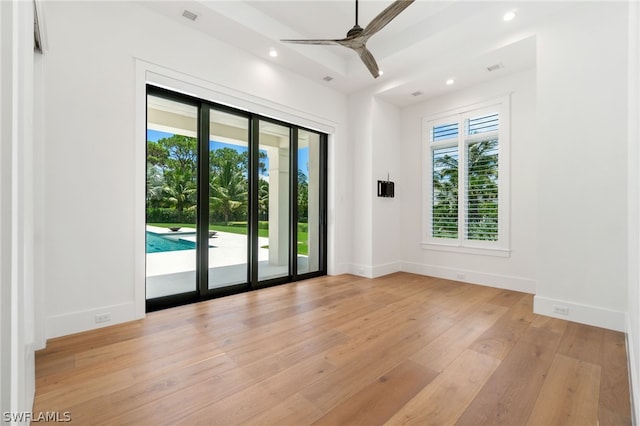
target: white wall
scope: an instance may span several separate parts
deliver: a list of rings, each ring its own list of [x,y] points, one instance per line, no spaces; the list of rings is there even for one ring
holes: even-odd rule
[[[572,16],[548,20],[538,32],[537,79],[537,184],[538,202],[536,207],[538,227],[536,260],[537,290],[534,308],[537,313],[553,315],[553,306],[560,305],[569,307],[569,315],[562,318],[623,331],[626,326],[624,313],[627,309],[627,47],[627,4],[622,2],[579,3]]]
[[[639,123],[640,111],[640,5],[636,2],[630,2],[629,6],[628,85],[628,155],[628,238],[628,290],[627,337],[627,350],[629,362],[635,424],[640,420],[640,253],[640,127]]]
[[[47,336],[52,337],[96,327],[94,314],[108,310],[112,313],[113,323],[135,319],[136,261],[144,261],[144,254],[134,252],[136,201],[135,197],[136,145],[142,142],[136,136],[136,58],[233,91],[239,96],[294,114],[326,123],[336,130],[331,138],[331,164],[348,162],[346,144],[346,96],[281,69],[272,61],[258,58],[206,37],[185,25],[174,22],[140,5],[127,2],[47,2],[45,11],[47,20],[49,48],[44,63],[45,77],[44,132],[46,136],[45,167],[45,257],[47,312]],[[343,167],[330,169],[329,209],[331,250],[329,272],[341,272],[339,263],[349,259],[348,211],[340,206],[351,195],[344,182],[350,178]]]
[[[377,277],[400,270],[399,210],[400,206],[400,198],[377,198],[377,180],[386,180],[388,173],[395,180],[399,178],[400,144],[400,109],[375,97],[370,91],[365,90],[349,96],[350,142],[353,160],[350,166],[352,176],[349,182],[353,192],[352,219],[352,263],[349,269],[352,274],[368,277]]]
[[[401,125],[401,116],[399,108],[375,97],[373,104],[372,143],[372,175],[370,179],[368,191],[372,196],[372,242],[373,252],[372,256],[373,276],[380,276],[400,270],[402,258],[401,243],[399,236],[401,227],[400,215],[404,192],[404,183],[400,179],[403,166],[401,154]],[[390,180],[395,182],[395,198],[377,197],[377,180],[387,180],[388,175]]]
[[[34,226],[33,136],[34,62],[33,37],[33,4],[26,2],[0,2],[0,41],[2,56],[0,72],[0,294],[0,410],[2,423],[27,424],[25,417],[10,417],[31,411],[35,389],[34,364],[34,338],[35,332],[34,295],[35,291]]]
[[[402,242],[403,270],[416,273],[535,293],[535,271],[534,267],[536,232],[536,194],[535,175],[538,166],[531,161],[536,149],[535,124],[535,70],[529,70],[457,91],[453,87],[451,93],[402,110],[402,129],[401,148],[403,163],[401,174],[402,190],[400,223],[402,224],[400,236]],[[510,242],[511,252],[509,257],[501,257],[441,251],[422,248],[422,184],[423,175],[421,122],[422,118],[505,96],[511,94],[511,133],[510,137],[511,191],[511,229]],[[465,275],[461,280],[459,273]]]
[[[349,128],[349,142],[351,146],[352,161],[350,165],[350,174],[348,184],[353,188],[351,217],[352,229],[351,233],[352,241],[352,250],[350,272],[356,275],[369,277],[373,277],[373,248],[372,231],[373,227],[372,208],[373,192],[372,188],[373,126],[373,108],[374,98],[368,93],[359,93],[348,97]]]

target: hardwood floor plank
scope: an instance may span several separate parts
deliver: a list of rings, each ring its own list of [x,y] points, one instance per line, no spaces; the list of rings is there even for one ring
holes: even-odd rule
[[[283,400],[287,399],[301,390],[304,386],[309,386],[316,382],[321,380],[329,374],[335,371],[338,368],[325,360],[322,356],[322,354],[318,354],[288,368],[284,369],[278,373],[265,379],[261,382],[272,394]],[[300,384],[301,377],[304,377],[304,384]]]
[[[444,370],[483,333],[488,329],[506,313],[508,309],[504,307],[491,304],[486,304],[481,306],[478,310],[465,317],[463,321],[457,323],[444,333],[439,336],[411,357],[411,359],[432,370],[440,372]]]
[[[304,387],[300,392],[307,399],[323,410],[328,410],[338,404],[344,399],[352,396],[377,378],[425,345],[426,340],[422,332],[416,330],[411,327],[407,327],[403,330],[397,330],[395,334],[391,333],[383,339],[376,340],[375,344],[369,345],[350,359],[348,363],[340,363],[339,367],[328,374],[322,379]],[[449,326],[443,321],[443,328]],[[333,364],[332,359],[327,360]]]
[[[604,329],[577,323],[569,322],[559,348],[558,353],[584,361],[596,365],[600,365],[602,360],[603,349]]]
[[[628,392],[629,387],[625,337],[623,333],[613,331],[605,329],[602,367],[600,385],[599,414],[598,414],[600,425],[631,425],[631,412],[630,399],[623,396]]]
[[[242,367],[227,370],[219,374],[209,375],[195,383],[187,389],[183,388],[174,392],[164,395],[125,413],[120,413],[111,419],[114,424],[131,425],[154,424],[189,424],[185,421],[191,414],[210,406],[228,397],[235,395],[242,395],[256,384],[256,380],[246,373]]]
[[[281,402],[271,394],[262,384],[258,383],[248,388],[241,393],[236,393],[219,401],[206,405],[199,410],[187,413],[167,424],[210,425],[220,425],[241,424],[246,423],[249,419],[278,405]]]
[[[509,313],[501,317],[496,323],[473,342],[470,348],[502,360],[511,350],[522,334],[528,327],[533,319],[532,313],[532,299],[530,295],[519,293],[519,296],[515,297],[511,294],[510,308]]]
[[[560,334],[564,334],[565,331],[569,322],[567,321],[541,315],[534,315],[534,320],[532,321],[530,326],[536,328],[541,328],[551,332],[559,333]]]
[[[269,425],[417,423],[422,424],[571,424],[628,424],[631,418],[623,334],[536,315],[532,311],[532,295],[406,273],[396,273],[371,280],[350,275],[327,276],[147,314],[145,319],[50,340],[46,349],[36,353],[36,392],[34,411],[70,411],[74,424],[153,425],[229,424]]]
[[[427,386],[384,424],[391,425],[453,425],[501,362],[492,357],[469,350],[465,350],[457,359]]]
[[[247,425],[298,425],[309,424],[322,415],[322,411],[317,408],[302,396],[296,393],[291,396],[280,403],[257,415],[245,421]]]
[[[330,426],[335,425],[367,425],[383,424],[439,374],[411,361],[405,361],[386,373],[351,397],[344,400],[313,424]]]
[[[539,328],[530,327],[522,333],[521,337],[461,417],[456,424],[472,426],[487,425],[524,425],[528,419],[560,342],[562,335]]]
[[[560,354],[556,354],[527,424],[532,426],[545,425],[572,426],[598,425],[598,405],[601,370],[600,366]]]
[[[276,375],[281,372],[287,370],[308,359],[315,359],[317,354],[320,354],[346,341],[345,337],[341,333],[329,331],[317,336],[308,337],[303,340],[301,336],[300,342],[291,345],[278,351],[268,351],[262,352],[250,360],[246,358],[240,365],[243,365],[246,372],[258,380],[263,380]],[[322,357],[323,364],[331,364]],[[235,361],[238,362],[231,354],[227,354]],[[324,367],[322,371],[328,371],[329,368]]]
[[[72,413],[74,422],[78,424],[103,424],[108,423],[119,416],[126,416],[141,407],[153,407],[154,402],[178,392],[184,392],[188,393],[191,388],[210,378],[218,377],[222,374],[230,375],[230,371],[239,368],[229,358],[223,354],[200,360],[200,361],[174,371],[169,371],[147,379],[130,381],[128,386],[113,392],[105,392],[98,396],[83,401],[64,397],[54,402],[37,397],[35,409],[39,411],[47,411],[55,407],[56,411],[68,411]],[[130,414],[135,418],[135,414]]]
[[[523,294],[519,292],[508,290],[501,290],[498,294],[487,302],[488,303],[494,304],[505,307],[510,308],[521,298]]]

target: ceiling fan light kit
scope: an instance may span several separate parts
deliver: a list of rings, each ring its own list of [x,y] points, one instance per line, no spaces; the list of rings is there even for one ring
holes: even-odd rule
[[[369,38],[379,31],[390,22],[405,9],[416,0],[396,0],[375,17],[364,29],[358,25],[358,0],[355,0],[355,24],[347,33],[346,37],[341,39],[283,39],[282,42],[301,44],[330,45],[340,45],[351,49],[357,52],[363,62],[373,77],[377,78],[382,74],[371,52],[367,49],[366,44]]]

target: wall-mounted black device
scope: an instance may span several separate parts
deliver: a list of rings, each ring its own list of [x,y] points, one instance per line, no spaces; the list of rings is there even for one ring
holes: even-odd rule
[[[393,198],[394,196],[394,182],[390,181],[389,180],[385,181],[378,180],[377,185],[377,193],[378,197],[384,197]]]

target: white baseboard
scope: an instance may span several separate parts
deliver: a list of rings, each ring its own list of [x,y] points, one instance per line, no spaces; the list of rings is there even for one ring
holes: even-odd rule
[[[363,265],[357,264],[350,264],[349,271],[348,273],[358,276],[368,278],[373,278],[373,270],[372,266]]]
[[[403,262],[401,265],[401,271],[440,278],[447,279],[498,288],[527,293],[535,294],[536,290],[536,284],[534,280],[525,278],[480,272],[476,271],[445,267],[408,262]]]
[[[351,265],[347,263],[341,263],[328,267],[327,275],[333,275],[331,276],[346,274],[351,273]]]
[[[49,317],[47,320],[47,339],[53,338],[76,333],[104,327],[138,319],[136,315],[135,303],[125,303],[125,304],[106,306],[98,308]],[[111,320],[103,322],[96,323],[96,314],[111,314]]]
[[[534,298],[534,313],[603,328],[622,332],[626,331],[626,316],[624,312],[611,310],[600,307],[572,302],[564,300],[550,298],[537,295]],[[566,315],[555,312],[556,308],[568,310]]]
[[[375,266],[372,269],[372,277],[375,278],[390,274],[401,271],[402,266],[401,262],[392,262],[384,264]]]
[[[401,271],[402,262],[391,262],[384,264],[371,266],[369,265],[351,264],[348,272],[354,275],[363,277],[368,278],[375,278]]]

